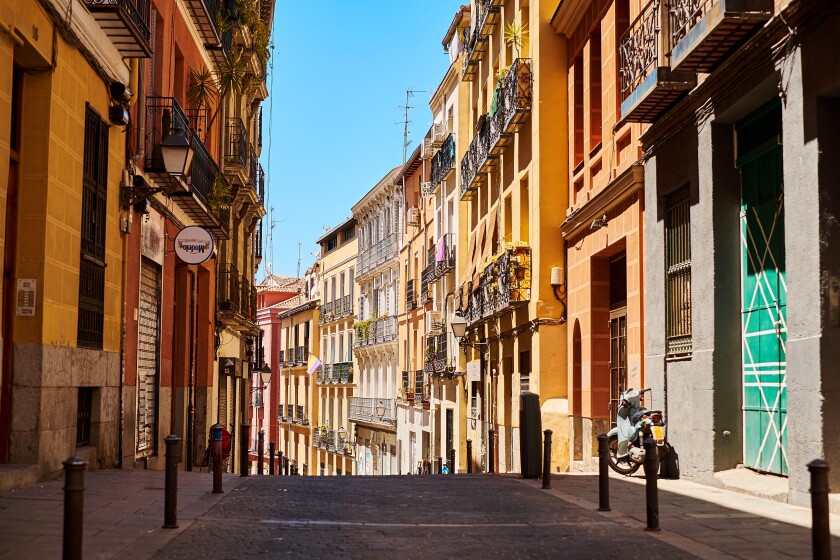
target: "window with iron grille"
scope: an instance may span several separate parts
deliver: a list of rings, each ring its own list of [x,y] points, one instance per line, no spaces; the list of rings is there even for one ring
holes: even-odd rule
[[[88,105],[85,118],[83,177],[82,192],[81,243],[78,324],[77,344],[81,347],[101,349],[103,344],[105,267],[105,238],[108,158],[108,124],[100,118]]]
[[[79,447],[89,445],[91,440],[91,425],[93,402],[93,396],[94,388],[86,387],[79,387],[78,391],[77,424],[76,446]]]
[[[691,259],[690,236],[690,193],[687,185],[667,196],[666,201],[665,234],[666,300],[666,354],[671,356],[686,355],[692,352],[691,325]]]

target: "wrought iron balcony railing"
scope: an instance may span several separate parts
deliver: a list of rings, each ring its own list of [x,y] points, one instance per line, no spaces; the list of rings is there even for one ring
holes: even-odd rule
[[[265,202],[265,173],[263,168],[261,164],[258,167],[258,179],[257,183],[258,193],[257,191],[258,196],[259,204],[264,206]]]
[[[185,0],[188,9],[198,32],[205,45],[214,46],[218,44],[220,39],[218,27],[219,7],[220,0]]]
[[[501,101],[504,117],[502,134],[509,134],[516,131],[526,119],[531,110],[533,91],[532,62],[531,58],[516,58],[501,84]]]
[[[453,233],[443,234],[442,240],[437,243],[442,243],[443,247],[438,247],[435,256],[435,276],[439,278],[455,268],[456,260],[456,245],[455,247],[456,235]]]
[[[444,141],[432,160],[431,183],[433,188],[440,184],[454,167],[455,161],[455,139],[454,134],[449,134]]]
[[[410,279],[406,281],[406,298],[405,302],[407,311],[414,309],[416,306],[416,300],[415,289],[414,285],[415,281],[414,279]]]
[[[141,58],[150,57],[152,51],[150,25],[151,4],[150,0],[82,0],[100,26],[123,57],[128,58]]]
[[[241,118],[237,117],[228,118],[226,129],[226,140],[224,157],[226,166],[236,166],[245,171],[247,168],[249,160],[249,145],[247,135],[247,130]]]
[[[306,365],[308,357],[307,352],[307,346],[299,346],[295,347],[294,351],[295,355],[295,363],[298,365]]]
[[[669,109],[672,104],[696,86],[696,74],[684,72],[672,72],[666,53],[669,49],[667,27],[669,23],[668,4],[660,0],[650,0],[630,25],[619,41],[619,63],[621,79],[621,114],[624,120],[631,122],[652,122],[660,115]]]
[[[254,234],[254,242],[253,253],[256,260],[261,260],[263,256],[262,244],[263,234],[263,222],[261,218],[257,223]]]
[[[349,412],[348,416],[349,420],[357,422],[362,422],[392,426],[396,426],[396,409],[394,399],[378,398],[350,397],[349,402]]]
[[[774,0],[753,0],[746,2],[739,0],[670,0],[669,5],[668,33],[672,67],[676,70],[681,71],[709,73],[732,51],[733,47],[746,37],[759,25],[772,17],[774,9]]]
[[[433,261],[432,263],[426,266],[422,272],[421,277],[421,282],[420,303],[424,304],[431,299],[430,288],[430,283],[434,280],[435,270],[435,265]]]
[[[278,353],[278,363],[280,364],[280,368],[284,366],[286,361],[285,358],[285,350],[280,350]]]
[[[468,323],[473,323],[506,311],[515,306],[530,301],[531,289],[531,248],[526,246],[513,246],[506,249],[480,273],[479,286],[469,286],[470,291],[469,304],[466,310],[465,317]]]
[[[352,301],[353,301],[352,295],[344,295],[341,301],[342,303],[342,316],[349,317],[353,315]]]

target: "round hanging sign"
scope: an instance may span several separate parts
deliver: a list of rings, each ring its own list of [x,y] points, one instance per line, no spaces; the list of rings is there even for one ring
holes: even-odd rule
[[[214,248],[214,240],[208,231],[201,227],[197,226],[188,226],[180,231],[175,238],[175,253],[181,260],[188,264],[200,264],[206,261],[212,256]]]

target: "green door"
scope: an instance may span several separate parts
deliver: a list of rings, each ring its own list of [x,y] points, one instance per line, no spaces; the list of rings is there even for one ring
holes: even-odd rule
[[[786,299],[781,129],[781,111],[777,102],[761,109],[738,125],[738,166],[741,172],[742,188],[741,224],[742,298],[742,363],[744,443],[744,462],[748,467],[761,471],[787,475],[788,469],[786,451]]]

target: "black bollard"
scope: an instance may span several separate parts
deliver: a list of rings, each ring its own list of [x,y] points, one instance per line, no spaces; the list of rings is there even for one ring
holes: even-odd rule
[[[290,468],[288,456],[283,458],[284,466],[284,474],[287,476],[291,475],[290,474]]]
[[[177,518],[178,478],[178,467],[181,457],[181,438],[173,434],[165,438],[166,451],[165,452],[165,492],[164,521],[163,528],[178,528]]]
[[[488,443],[487,448],[488,456],[487,460],[488,468],[488,473],[495,473],[495,430],[491,427],[488,432]]]
[[[646,530],[651,531],[659,531],[658,491],[657,482],[659,467],[659,460],[656,440],[649,436],[644,441],[645,458],[644,465],[646,484],[647,525]]]
[[[609,503],[609,467],[608,463],[609,445],[609,437],[605,434],[601,434],[597,436],[598,440],[599,470],[599,504],[598,511],[611,511]]]
[[[260,430],[258,433],[257,466],[257,475],[263,475],[264,471],[264,431]]]
[[[829,494],[830,490],[828,478],[829,464],[819,458],[810,462],[807,466],[811,476],[811,484],[810,488],[812,513],[812,554],[814,560],[831,560],[831,540],[829,510]]]
[[[284,455],[282,451],[278,451],[278,475],[283,475],[284,473]]]
[[[83,531],[84,493],[84,476],[87,463],[78,456],[74,456],[63,462],[65,473],[64,498],[63,543],[63,560],[82,560]]]
[[[249,476],[249,465],[248,456],[249,452],[248,448],[250,424],[244,422],[240,427],[240,476],[245,477]]]
[[[551,462],[552,430],[548,429],[544,431],[544,441],[542,483],[542,489],[550,489],[550,478],[551,474],[550,470]]]
[[[275,456],[275,444],[273,441],[269,443],[269,476],[274,476]]]
[[[472,473],[472,440],[468,439],[466,442],[466,455],[467,473]]]
[[[455,449],[450,449],[449,452],[449,470],[450,474],[455,474]]]
[[[438,456],[436,461],[435,474],[442,474],[443,461],[442,457]]]
[[[213,488],[212,493],[223,493],[222,469],[223,447],[223,441],[222,436],[224,427],[220,424],[214,424],[210,430],[211,437],[210,444],[210,450],[212,463],[213,477]]]

